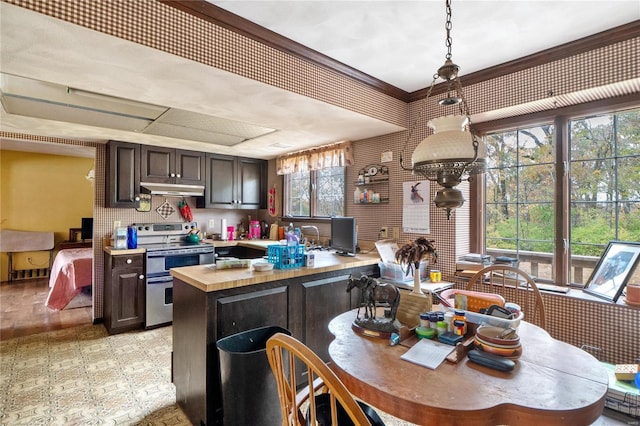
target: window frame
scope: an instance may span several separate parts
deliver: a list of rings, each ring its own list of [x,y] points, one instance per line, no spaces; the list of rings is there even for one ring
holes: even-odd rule
[[[283,175],[283,194],[284,198],[283,207],[283,216],[296,219],[297,220],[329,220],[331,216],[322,216],[318,215],[318,194],[317,190],[318,184],[318,170],[310,170],[309,173],[310,197],[310,216],[297,216],[292,214],[289,210],[289,201],[291,198],[291,191],[290,182],[291,174]],[[347,199],[346,196],[346,186],[347,171],[346,166],[335,166],[334,168],[342,168],[343,187],[342,190],[343,195],[342,212],[339,216],[345,216]]]
[[[569,120],[589,115],[610,114],[630,109],[640,108],[640,94],[631,94],[612,99],[607,99],[515,117],[473,124],[472,128],[481,137],[487,134],[532,126],[546,122],[553,123],[555,130],[555,170],[556,176],[564,176],[569,173],[570,149]],[[553,282],[558,285],[577,286],[581,288],[583,284],[571,283],[570,234],[570,214],[563,214],[570,211],[570,191],[568,179],[560,179],[556,184],[556,193],[554,199],[554,241],[555,251],[553,255]],[[484,185],[484,174],[471,181],[471,190],[470,210],[471,216],[470,247],[473,252],[484,253],[486,249],[485,231],[486,197]]]

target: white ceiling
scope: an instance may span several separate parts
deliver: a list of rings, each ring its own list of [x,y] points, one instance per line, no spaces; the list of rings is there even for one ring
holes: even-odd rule
[[[351,1],[343,0],[325,1],[287,0],[255,1],[240,0],[228,1],[206,0],[211,3],[401,89],[411,92],[427,87],[438,69],[444,62],[446,53],[445,32],[446,13],[444,0],[383,1]],[[460,68],[460,76],[516,59],[627,23],[640,19],[640,0],[601,0],[597,1],[555,0],[492,0],[452,0],[452,59]]]
[[[231,147],[83,125],[76,125],[9,114],[2,111],[0,129],[11,132],[103,142],[112,139],[165,146],[181,145],[186,149],[268,158],[287,152],[347,139],[356,140],[398,131],[400,127],[139,45],[80,27],[5,3],[0,4],[0,72],[44,81],[89,91],[277,129],[269,135]],[[408,92],[428,86],[434,73],[445,60],[444,1],[243,1],[223,2],[207,0],[215,4]],[[453,0],[453,59],[461,68],[461,75],[483,69],[629,22],[640,18],[639,1],[491,1]],[[2,140],[2,149],[19,149],[26,142]]]

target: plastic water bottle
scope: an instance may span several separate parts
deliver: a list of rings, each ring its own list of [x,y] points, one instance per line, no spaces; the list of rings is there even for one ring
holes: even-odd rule
[[[127,229],[127,248],[129,249],[133,249],[137,248],[137,228],[134,226],[129,226]]]

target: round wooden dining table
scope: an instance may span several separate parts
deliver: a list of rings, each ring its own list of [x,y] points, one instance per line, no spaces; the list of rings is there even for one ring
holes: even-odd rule
[[[403,345],[390,346],[387,339],[367,336],[354,332],[351,326],[358,310],[352,310],[335,317],[328,326],[335,338],[329,346],[330,366],[354,396],[383,411],[403,420],[420,425],[533,425],[537,426],[562,425],[590,425],[602,414],[608,385],[608,373],[596,358],[579,348],[552,338],[544,329],[523,321],[518,327],[523,353],[512,372],[502,372],[471,362],[466,356],[457,363],[445,361],[434,370],[404,360],[399,357],[410,348]]]

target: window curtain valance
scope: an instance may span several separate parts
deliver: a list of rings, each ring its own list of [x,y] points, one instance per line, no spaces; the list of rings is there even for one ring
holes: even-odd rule
[[[352,145],[351,140],[297,152],[277,157],[276,162],[278,175],[284,175],[302,171],[318,170],[325,168],[343,166],[349,166],[354,164]]]

